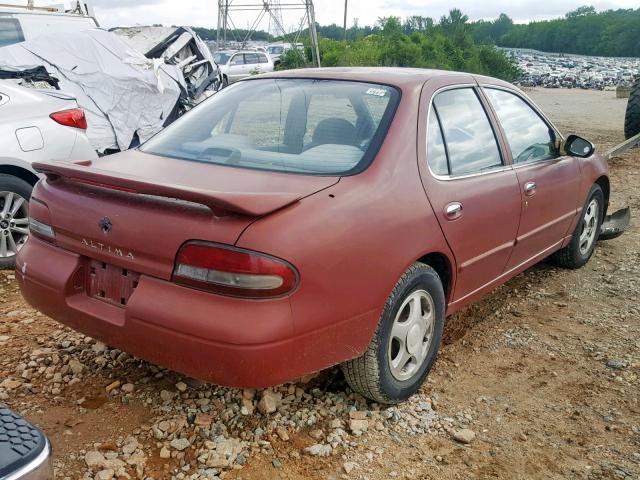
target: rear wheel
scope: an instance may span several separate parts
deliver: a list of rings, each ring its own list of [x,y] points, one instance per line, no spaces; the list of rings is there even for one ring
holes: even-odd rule
[[[571,269],[576,269],[585,265],[591,257],[596,246],[604,214],[604,195],[600,186],[596,184],[592,186],[588,197],[582,212],[582,217],[573,234],[571,241],[566,247],[555,253],[552,257],[553,261],[559,266]]]
[[[445,313],[445,297],[443,287],[438,274],[428,265],[416,263],[406,272],[397,283],[385,306],[376,331],[367,350],[363,356],[343,363],[341,367],[349,384],[353,390],[370,399],[380,403],[393,404],[407,399],[419,389],[435,361],[442,337]]]
[[[640,78],[633,87],[627,106],[625,121],[625,137],[628,139],[640,133]]]
[[[28,226],[28,201],[31,195],[32,186],[25,181],[12,175],[0,174],[0,269],[13,268],[15,264],[15,257],[26,241],[29,233]]]

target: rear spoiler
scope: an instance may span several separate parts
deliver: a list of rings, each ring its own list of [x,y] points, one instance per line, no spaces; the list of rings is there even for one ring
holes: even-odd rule
[[[303,197],[298,193],[276,192],[257,193],[247,192],[225,192],[193,188],[185,186],[150,182],[138,177],[117,174],[111,171],[101,170],[91,166],[91,161],[77,162],[73,163],[53,161],[51,162],[36,162],[31,165],[36,171],[44,174],[50,181],[63,180],[96,187],[135,194],[140,194],[187,201],[207,206],[215,215],[221,216],[231,213],[255,217],[266,215],[298,201]]]

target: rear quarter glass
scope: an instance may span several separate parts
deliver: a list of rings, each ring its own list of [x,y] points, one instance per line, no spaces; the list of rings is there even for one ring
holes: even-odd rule
[[[372,162],[383,142],[399,102],[400,92],[393,86],[353,81],[289,78],[285,79],[257,79],[239,83],[219,93],[144,144],[140,149],[145,153],[178,159],[242,168],[312,175],[350,175],[361,172]]]

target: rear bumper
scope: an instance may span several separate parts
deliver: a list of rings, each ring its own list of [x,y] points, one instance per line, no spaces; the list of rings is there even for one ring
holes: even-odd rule
[[[262,300],[245,300],[219,296],[179,286],[173,283],[142,275],[136,288],[125,307],[115,306],[87,296],[84,286],[84,269],[88,262],[86,258],[31,237],[18,254],[16,276],[25,299],[34,307],[54,319],[107,344],[158,364],[196,378],[225,386],[261,388],[289,381],[339,362],[355,354],[352,349],[348,354],[335,347],[340,327],[336,325],[318,332],[295,335],[289,298]]]

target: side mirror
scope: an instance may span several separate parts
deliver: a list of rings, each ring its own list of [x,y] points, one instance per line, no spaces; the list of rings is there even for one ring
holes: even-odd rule
[[[567,154],[575,157],[584,158],[590,157],[595,151],[594,145],[589,141],[583,138],[576,135],[570,135],[567,139],[565,143],[564,149]]]

